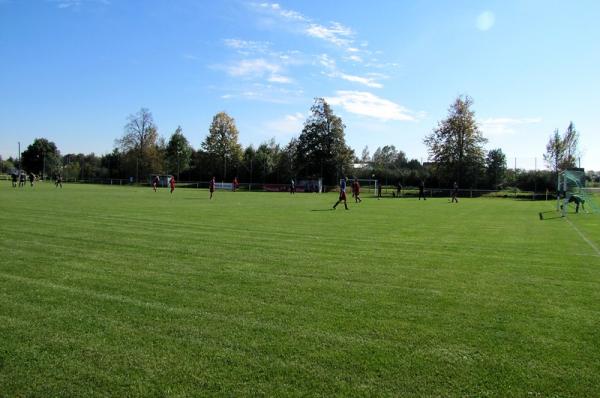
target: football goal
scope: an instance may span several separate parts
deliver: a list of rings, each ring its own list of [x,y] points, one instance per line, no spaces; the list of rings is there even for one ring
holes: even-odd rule
[[[599,213],[600,209],[599,200],[600,190],[596,188],[586,188],[586,180],[584,170],[566,170],[558,174],[557,194],[557,210],[562,212],[562,216],[566,216],[569,204],[574,204],[578,210],[581,205],[582,210],[588,213]]]

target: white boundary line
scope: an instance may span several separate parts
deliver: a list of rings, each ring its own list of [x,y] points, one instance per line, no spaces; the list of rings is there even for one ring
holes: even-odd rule
[[[582,233],[569,219],[568,217],[565,217],[565,219],[571,226],[579,235],[594,251],[599,258],[600,256],[600,249]]]

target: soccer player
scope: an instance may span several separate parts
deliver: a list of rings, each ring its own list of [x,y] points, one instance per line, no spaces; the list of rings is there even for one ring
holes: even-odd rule
[[[215,188],[215,177],[213,176],[209,183],[209,187],[210,195],[209,199],[212,199]]]
[[[396,196],[399,197],[401,197],[402,193],[403,185],[402,187],[401,181],[398,181],[397,186]]]
[[[425,193],[424,195],[425,185],[424,180],[422,180],[420,181],[419,190],[419,201],[420,201],[422,197],[424,201],[425,199],[426,201]]]
[[[234,193],[237,189],[239,185],[239,183],[237,177],[234,177],[234,179],[232,185],[232,190]]]
[[[30,172],[28,178],[29,176],[30,186],[32,187],[34,186],[35,176],[32,172]]]
[[[347,184],[346,179],[347,178],[343,177],[340,186],[340,192],[338,201],[337,201],[333,207],[334,211],[336,209],[337,205],[343,201],[344,203],[345,209],[348,210],[348,208],[346,198],[346,188]]]
[[[169,180],[170,188],[170,193],[172,194],[175,188],[175,181],[174,176],[171,176]]]
[[[295,182],[293,178],[292,178],[290,182],[290,194],[295,194],[296,190],[295,186]]]
[[[152,179],[152,184],[154,192],[157,192],[157,188],[159,183],[159,178],[158,176],[154,176],[153,181]]]
[[[59,174],[56,175],[55,183],[55,187],[59,187],[59,185],[62,190],[62,176]]]
[[[382,196],[382,184],[378,182],[377,189],[377,195],[378,201]]]
[[[585,203],[585,199],[577,195],[573,194],[568,199],[568,203],[575,203],[576,207],[576,214],[577,212],[578,214],[580,205],[585,212],[585,206],[584,208]]]
[[[21,172],[19,176],[19,187],[24,187],[25,185],[26,180],[26,176],[24,172]]]
[[[11,174],[12,186],[13,188],[17,187],[17,182],[18,176],[16,172],[14,172]]]
[[[454,182],[453,187],[452,193],[452,197],[451,202],[454,203],[454,202],[458,203],[458,186],[457,182]]]
[[[360,195],[360,185],[357,179],[355,178],[353,181],[352,189],[354,198],[355,198],[355,203],[359,203],[363,201],[361,200]]]

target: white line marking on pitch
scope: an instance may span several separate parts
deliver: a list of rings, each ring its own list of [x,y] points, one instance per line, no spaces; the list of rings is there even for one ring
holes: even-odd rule
[[[565,217],[566,220],[573,228],[586,243],[594,250],[596,254],[600,257],[600,249],[582,233],[569,219],[570,218]]]

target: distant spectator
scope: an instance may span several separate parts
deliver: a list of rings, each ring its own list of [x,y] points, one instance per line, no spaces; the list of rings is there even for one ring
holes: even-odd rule
[[[452,193],[452,197],[451,202],[454,203],[454,202],[458,203],[458,183],[454,181]]]
[[[210,195],[209,199],[212,199],[215,188],[215,177],[213,176],[209,183],[209,189]]]
[[[425,184],[424,180],[421,180],[419,186],[419,199],[420,201],[422,197],[424,201],[425,199],[426,201],[425,192]]]

